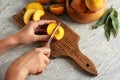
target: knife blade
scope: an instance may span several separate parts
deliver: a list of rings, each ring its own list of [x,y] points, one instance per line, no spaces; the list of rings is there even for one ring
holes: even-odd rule
[[[51,35],[47,43],[49,45],[50,45],[56,32],[61,24],[61,22],[59,22],[54,30]]]

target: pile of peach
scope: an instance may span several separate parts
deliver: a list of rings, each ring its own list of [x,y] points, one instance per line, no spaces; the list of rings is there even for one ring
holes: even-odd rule
[[[26,10],[24,14],[23,19],[24,23],[27,24],[31,21],[38,21],[42,18],[41,17],[45,15],[45,13],[44,8],[42,4],[38,2],[30,2],[32,3],[28,3],[26,7]],[[64,34],[64,30],[62,26],[59,26],[59,27],[55,34],[54,39],[59,40],[61,40],[63,38]],[[47,26],[46,33],[49,35],[51,35],[55,28],[56,28],[57,24],[58,23],[51,23]]]
[[[106,0],[66,0],[66,9],[69,16],[74,20],[81,23],[85,23],[94,21],[100,18],[104,13],[106,9]]]
[[[105,6],[105,0],[73,0],[71,3],[71,7],[75,10],[79,12],[84,12],[88,9],[91,11],[95,12],[101,9]]]

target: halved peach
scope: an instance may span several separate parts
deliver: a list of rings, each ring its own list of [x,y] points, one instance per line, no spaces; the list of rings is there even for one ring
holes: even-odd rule
[[[54,14],[55,15],[59,15],[63,14],[65,9],[63,4],[54,4],[50,6],[50,12]]]
[[[45,13],[43,10],[36,10],[33,15],[33,21],[39,21],[40,19]]]
[[[39,9],[44,10],[44,7],[42,6],[43,5],[38,2],[33,2],[29,3],[26,7],[26,10],[31,9]]]
[[[34,9],[28,9],[25,13],[23,17],[23,19],[25,24],[29,23],[29,21],[30,21],[32,16],[36,10]]]
[[[59,40],[61,40],[64,36],[64,28],[63,30],[62,26],[59,26],[59,27],[54,36],[54,39]],[[50,23],[47,28],[47,34],[50,35],[51,35],[55,28],[56,28],[57,24],[58,23]]]

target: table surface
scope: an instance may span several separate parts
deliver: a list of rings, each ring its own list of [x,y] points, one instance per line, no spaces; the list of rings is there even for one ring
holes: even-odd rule
[[[84,54],[91,59],[97,68],[98,70],[98,76],[91,76],[85,73],[81,68],[77,66],[75,62],[68,58],[60,58],[52,59],[51,62],[47,68],[42,74],[35,76],[32,75],[27,77],[27,80],[120,80],[120,30],[118,35],[115,39],[112,34],[109,43],[107,40],[104,34],[104,30],[103,26],[99,27],[98,29],[92,30],[91,27],[95,22],[84,24],[77,23],[73,21],[66,15],[66,14],[59,17],[61,19],[80,36],[81,38],[78,45],[79,45],[79,47],[83,53]],[[2,38],[6,37],[15,33],[21,29],[21,27],[16,24],[11,17],[12,15],[16,14],[16,12],[20,11],[27,3],[33,1],[31,0],[0,0],[0,38]],[[0,56],[0,80],[4,80],[5,73],[8,66],[12,62],[18,57],[22,55],[25,52],[37,46],[37,44],[32,44],[30,45],[20,46],[8,51],[4,55]],[[118,12],[120,16],[120,1],[118,0],[108,0],[107,3],[107,8],[108,8],[112,5]],[[119,15],[119,19],[120,21],[120,17]]]

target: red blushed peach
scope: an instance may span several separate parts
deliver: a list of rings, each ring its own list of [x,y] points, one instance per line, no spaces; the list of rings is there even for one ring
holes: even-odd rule
[[[85,12],[87,9],[85,2],[85,0],[73,0],[71,3],[71,7],[76,11],[81,12]]]
[[[55,2],[60,3],[62,3],[66,1],[67,0],[55,0]]]
[[[36,0],[36,1],[41,3],[42,4],[49,4],[51,0]]]

